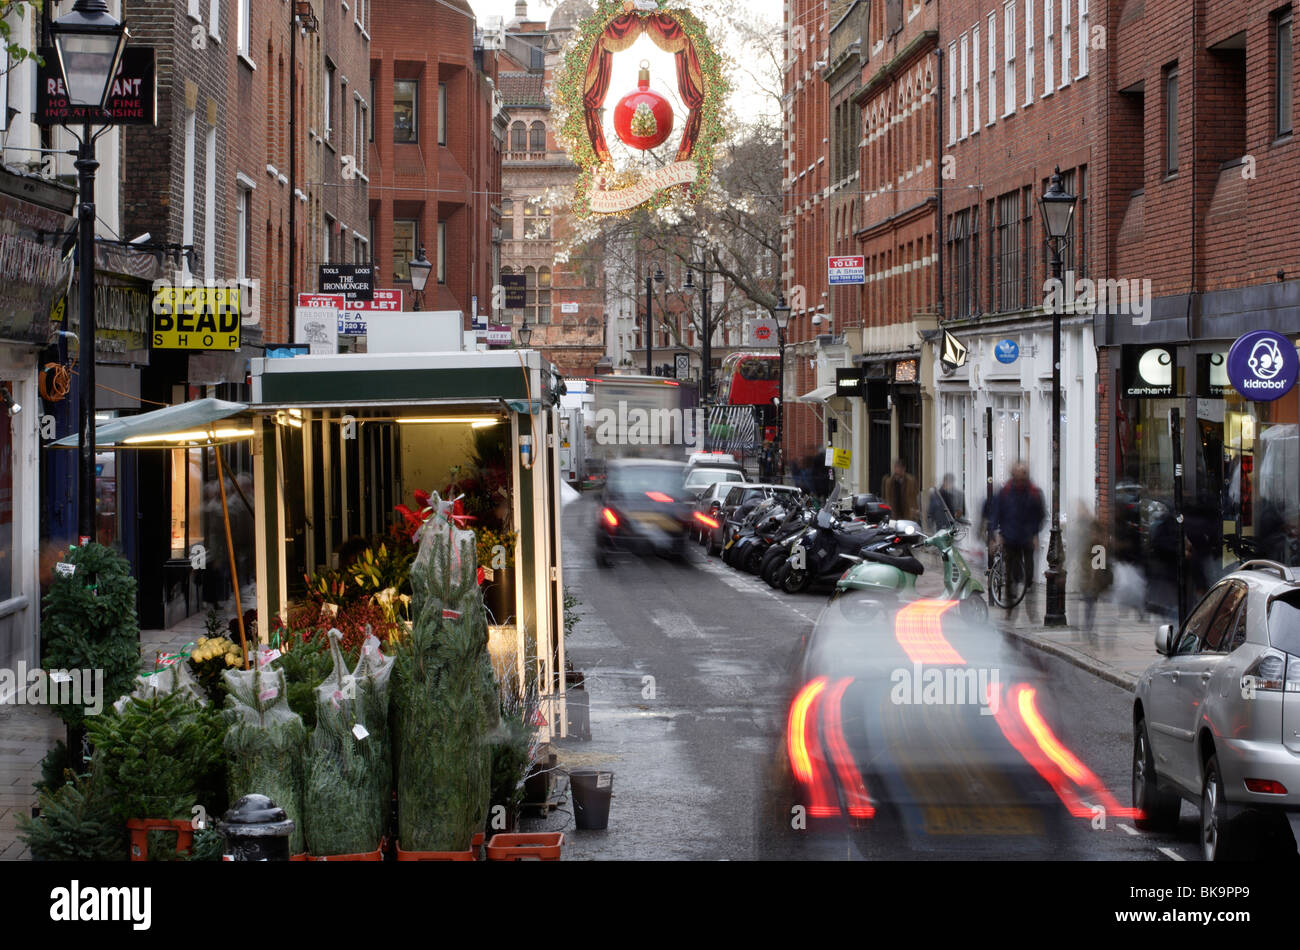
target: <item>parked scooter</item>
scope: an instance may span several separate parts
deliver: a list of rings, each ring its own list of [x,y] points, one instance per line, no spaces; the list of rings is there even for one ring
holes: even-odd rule
[[[833,584],[851,563],[855,563],[859,550],[879,539],[886,531],[881,525],[888,516],[889,508],[870,496],[857,496],[854,507],[861,511],[866,521],[843,521],[836,509],[841,489],[837,484],[826,505],[818,514],[815,525],[791,545],[790,553],[777,575],[777,583],[786,593],[798,593]]]
[[[739,567],[738,556],[759,532],[766,528],[770,530],[784,520],[785,508],[777,498],[767,498],[758,503],[744,518],[724,544],[721,555],[723,562],[733,567]]]
[[[804,526],[804,506],[794,503],[777,503],[753,523],[741,531],[724,555],[731,565],[752,574],[757,573],[763,558],[770,546],[779,539]]]
[[[889,597],[916,596],[916,578],[924,572],[924,567],[911,551],[914,547],[925,545],[936,549],[944,564],[944,599],[958,601],[961,615],[970,622],[982,623],[988,619],[988,609],[982,584],[974,577],[955,543],[964,535],[964,526],[960,523],[952,528],[944,528],[926,538],[914,522],[896,522],[896,544],[884,550],[865,549],[860,554],[862,560],[845,572],[835,585],[832,601],[856,593],[865,593]]]

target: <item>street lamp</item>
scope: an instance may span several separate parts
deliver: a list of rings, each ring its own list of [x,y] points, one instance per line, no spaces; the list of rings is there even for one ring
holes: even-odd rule
[[[103,111],[128,38],[125,24],[112,17],[104,0],[77,0],[72,11],[50,25],[69,103],[86,109],[75,165],[79,181],[79,204],[78,267],[80,320],[79,397],[78,531],[80,543],[87,544],[94,538],[95,512],[95,324],[94,301],[95,260],[95,174],[99,166],[95,156],[92,121],[104,118]]]
[[[1053,309],[1052,344],[1052,503],[1051,530],[1047,557],[1045,626],[1066,626],[1065,595],[1066,573],[1063,566],[1065,559],[1060,523],[1061,338],[1061,296],[1056,294]],[[1069,236],[1077,197],[1064,191],[1058,165],[1045,192],[1040,199],[1040,208],[1052,255],[1052,273],[1059,286],[1062,274],[1061,244]]]
[[[529,346],[533,332],[533,328],[529,326],[526,317],[525,317],[518,331],[519,340],[521,347],[526,348]]]
[[[646,279],[646,365],[646,375],[650,376],[654,375],[652,363],[653,353],[653,284],[658,283],[662,284],[666,279],[660,267],[656,266],[654,275],[647,274]]]
[[[779,471],[780,481],[784,484],[785,472],[784,429],[784,358],[786,342],[785,334],[791,314],[791,308],[784,297],[781,293],[777,304],[772,310],[777,325],[780,362],[779,363],[778,413],[778,439],[777,444],[780,461]]]
[[[433,265],[426,257],[425,248],[421,246],[416,258],[408,262],[408,266],[414,299],[414,311],[419,312],[425,288]]]
[[[707,258],[702,252],[701,261],[689,263],[685,285],[689,290],[694,288],[693,272],[697,269],[701,271],[702,279],[700,287],[702,304],[702,333],[701,355],[702,359],[701,394],[703,400],[707,405],[712,400],[712,355],[711,288],[712,282]]]

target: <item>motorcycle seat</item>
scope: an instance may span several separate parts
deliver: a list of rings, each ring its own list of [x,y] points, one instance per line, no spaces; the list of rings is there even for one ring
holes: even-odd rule
[[[864,550],[859,555],[867,560],[895,567],[907,573],[919,576],[924,573],[924,568],[921,562],[915,557],[911,555],[897,557],[880,551]]]

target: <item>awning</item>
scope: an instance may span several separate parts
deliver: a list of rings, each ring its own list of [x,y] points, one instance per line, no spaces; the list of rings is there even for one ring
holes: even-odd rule
[[[214,423],[248,411],[249,405],[212,398],[205,398],[140,414],[115,419],[96,428],[95,439],[97,446],[109,446],[132,442],[152,442],[181,444],[188,441],[206,442]],[[217,440],[245,437],[249,428],[227,424],[215,430]],[[50,443],[58,447],[78,447],[79,434],[74,434]]]
[[[828,399],[835,395],[836,389],[834,385],[826,385],[817,388],[807,393],[792,400],[794,402],[824,404]]]

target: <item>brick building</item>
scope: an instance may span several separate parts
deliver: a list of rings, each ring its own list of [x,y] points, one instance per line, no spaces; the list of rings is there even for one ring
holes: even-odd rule
[[[377,284],[405,290],[405,309],[414,309],[407,264],[423,246],[433,267],[420,310],[459,311],[470,329],[475,301],[484,313],[490,305],[497,271],[494,231],[499,225],[499,206],[502,117],[496,86],[496,51],[485,48],[471,9],[466,0],[450,0],[434,5],[408,0],[388,0],[371,8],[370,73],[374,130],[368,160],[371,248],[377,267]]]
[[[787,469],[810,456],[823,457],[830,420],[825,418],[825,398],[834,379],[834,368],[819,349],[818,336],[832,339],[826,319],[829,296],[827,265],[830,226],[825,198],[831,183],[827,157],[830,131],[829,89],[820,72],[829,62],[830,5],[841,11],[846,3],[827,4],[818,0],[790,0],[785,7],[786,52],[784,81],[785,99],[784,215],[783,283],[792,309],[787,336],[783,448]]]
[[[1300,246],[1294,223],[1300,201],[1300,157],[1294,138],[1295,99],[1293,5],[1242,0],[1210,5],[1179,1],[1160,4],[1114,3],[1108,30],[1107,90],[1095,129],[1111,156],[1104,222],[1092,244],[1094,271],[1116,279],[1151,281],[1141,289],[1143,308],[1109,305],[1095,316],[1100,404],[1097,444],[1099,499],[1104,517],[1115,520],[1129,556],[1161,561],[1159,513],[1173,506],[1175,465],[1182,464],[1184,510],[1196,557],[1187,583],[1189,599],[1238,557],[1270,557],[1292,565],[1300,563],[1300,393],[1295,388],[1271,402],[1242,397],[1226,374],[1225,357],[1233,342],[1252,330],[1273,330],[1294,344],[1300,333]],[[1182,441],[1170,442],[1169,411],[1179,410]]]
[[[592,375],[606,350],[606,288],[602,246],[588,245],[569,255],[567,260],[556,260],[556,253],[573,231],[563,209],[547,207],[545,196],[571,187],[579,171],[556,141],[547,88],[560,64],[560,53],[571,32],[593,9],[581,0],[567,0],[555,8],[548,21],[529,20],[526,2],[517,2],[515,18],[508,24],[498,79],[509,116],[508,139],[502,174],[502,237],[501,274],[525,275],[528,305],[521,311],[506,311],[505,316],[516,327],[525,319],[533,330],[530,346],[539,349],[566,376]]]

